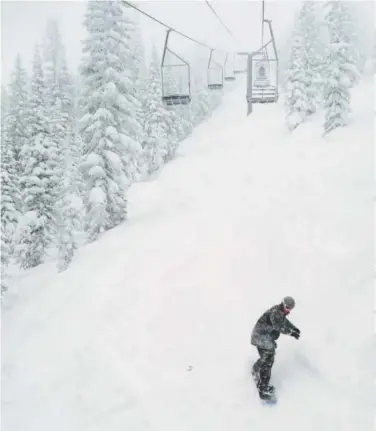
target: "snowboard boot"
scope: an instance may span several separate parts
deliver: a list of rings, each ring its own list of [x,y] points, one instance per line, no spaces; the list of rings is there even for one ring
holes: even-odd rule
[[[258,390],[259,390],[260,397],[264,399],[269,399],[274,396],[275,392],[275,387],[271,385],[267,385],[265,386],[259,386]]]

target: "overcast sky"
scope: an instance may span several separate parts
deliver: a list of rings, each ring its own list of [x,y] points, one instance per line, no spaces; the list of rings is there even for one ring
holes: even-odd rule
[[[178,0],[163,1],[154,0],[136,2],[137,6],[174,28],[215,48],[232,51],[249,51],[259,48],[261,41],[261,0],[239,0],[212,1],[211,3],[234,36],[230,36],[217,20],[203,0],[182,1]],[[14,64],[15,56],[20,53],[28,70],[31,71],[31,62],[35,44],[42,39],[48,19],[55,19],[59,20],[63,41],[66,47],[69,67],[75,72],[80,60],[81,50],[81,40],[86,36],[82,24],[87,1],[32,1],[2,0],[2,81],[7,81]],[[299,9],[300,1],[266,0],[265,5],[266,18],[272,19],[277,45],[283,43],[285,36],[291,28],[295,13]],[[149,49],[154,42],[161,51],[166,29],[137,13],[142,27],[144,40]],[[172,33],[170,47],[184,56],[184,52],[192,51],[193,44]],[[357,2],[361,9],[362,2]],[[365,20],[370,16],[365,14]]]

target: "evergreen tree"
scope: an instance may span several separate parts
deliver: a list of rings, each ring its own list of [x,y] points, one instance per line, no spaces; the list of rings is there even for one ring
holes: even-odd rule
[[[19,209],[20,207],[20,197],[16,175],[14,154],[12,144],[12,140],[8,138],[8,133],[5,127],[2,127],[1,152],[1,238],[1,256],[2,276],[5,276],[5,269],[9,262],[13,253],[15,242],[15,234],[20,215]]]
[[[309,103],[307,99],[305,74],[304,65],[304,53],[303,38],[297,31],[294,37],[293,42],[291,47],[290,58],[286,75],[287,77],[286,85],[285,104],[287,124],[291,131],[304,121],[307,112],[309,108]]]
[[[349,112],[350,112],[350,88],[357,74],[355,63],[349,47],[349,41],[344,29],[343,18],[346,14],[346,6],[344,2],[340,1],[331,1],[326,3],[327,13],[326,18],[328,27],[329,43],[328,54],[326,60],[326,76],[325,99],[325,121],[324,126],[325,134],[336,128],[346,125]]]
[[[318,4],[313,0],[305,0],[302,5],[299,17],[300,34],[303,36],[303,58],[302,58],[305,76],[305,89],[307,105],[305,115],[308,116],[316,112],[316,105],[321,99],[317,96],[320,92],[322,77],[322,68],[324,57],[324,46],[321,31],[321,23],[318,14]]]
[[[133,83],[134,72],[130,40],[134,25],[125,15],[122,3],[118,1],[89,1],[84,24],[89,35],[84,42],[82,69],[83,87],[80,108],[83,115],[80,122],[80,128],[84,143],[84,148],[82,168],[86,189],[84,200],[86,211],[86,229],[89,241],[94,241],[100,233],[117,225],[126,218],[126,190],[137,169],[135,165],[139,146],[134,138],[138,125],[134,117],[133,109],[135,105]]]
[[[211,111],[210,100],[206,83],[201,79],[199,77],[195,76],[193,80],[192,91],[192,101],[193,123],[194,127],[200,124],[204,121],[211,115]]]
[[[344,1],[339,1],[340,4],[335,6],[337,13],[341,15],[340,24],[337,29],[340,40],[346,43],[346,55],[350,64],[351,62],[354,66],[348,75],[352,88],[358,83],[360,78],[359,67],[363,69],[364,61],[364,54],[365,44],[363,38],[363,33],[361,30],[361,25],[358,21],[355,14],[356,8],[350,2]],[[331,8],[330,4],[328,8]]]
[[[285,106],[287,113],[287,122],[291,131],[307,118],[306,117],[315,113],[317,104],[321,102],[323,65],[324,48],[321,22],[319,18],[318,7],[316,3],[311,0],[303,1],[299,14],[296,19],[294,33],[291,45],[290,56],[286,73],[286,89]]]
[[[146,74],[145,52],[142,39],[140,25],[138,21],[137,21],[131,34],[132,58],[133,68],[132,66],[133,74],[133,109],[135,120],[136,120],[135,129],[132,136],[134,141],[138,143],[134,156],[134,160],[128,162],[134,164],[135,168],[133,172],[131,172],[130,181],[137,181],[143,177],[144,171],[142,152],[142,144],[145,139],[144,129],[145,115],[143,108],[143,98],[145,97],[147,72]],[[129,12],[129,8],[125,10]]]
[[[45,82],[47,91],[51,91],[53,88],[58,86],[59,78],[62,69],[65,65],[65,49],[62,42],[60,32],[57,21],[51,20],[47,22],[47,26],[43,49],[44,70]]]
[[[3,127],[4,121],[9,109],[9,96],[8,91],[6,86],[1,86],[1,123]]]
[[[59,29],[56,21],[49,21],[47,27],[46,35],[44,44],[45,98],[48,109],[45,113],[49,116],[51,127],[51,136],[54,140],[59,151],[59,156],[63,165],[66,158],[66,154],[69,150],[70,139],[72,134],[73,120],[73,92],[71,79],[67,68],[65,54],[65,49],[62,43]]]
[[[177,105],[174,110],[178,120],[179,124],[176,128],[178,136],[178,140],[180,141],[190,136],[193,130],[193,124],[192,120],[193,116],[191,103],[187,105]]]
[[[195,61],[193,65],[191,77],[192,81],[192,107],[191,105],[193,127],[194,127],[200,124],[212,114],[210,98],[207,82],[207,73],[206,68],[202,68],[205,63],[204,58],[201,54],[201,50],[200,48],[195,51]]]
[[[2,93],[1,132],[1,254],[2,276],[6,277],[5,270],[14,252],[14,248],[16,244],[16,231],[23,207],[20,191],[20,184],[19,179],[22,172],[22,162],[21,151],[23,147],[28,141],[28,105],[27,82],[26,72],[22,65],[20,57],[17,56],[14,70],[8,92],[4,88]]]
[[[25,69],[23,68],[20,56],[17,56],[14,69],[9,87],[8,100],[8,111],[4,121],[4,129],[6,129],[6,134],[3,138],[7,140],[9,156],[9,160],[12,166],[7,166],[7,170],[14,178],[17,183],[23,172],[22,169],[21,150],[28,141],[28,114],[29,110],[28,103],[28,89],[27,87],[28,81]],[[17,205],[18,210],[21,210],[20,201]]]
[[[59,202],[58,221],[58,225],[59,229],[58,234],[58,267],[59,271],[64,271],[69,265],[73,258],[74,254],[78,247],[77,238],[77,233],[81,231],[82,227],[81,221],[82,203],[76,188],[77,180],[77,172],[74,163],[72,163],[64,178],[63,191]]]
[[[166,134],[168,138],[168,142],[167,149],[166,153],[164,157],[164,161],[165,163],[173,159],[177,150],[179,141],[179,137],[184,133],[183,129],[181,127],[181,122],[175,111],[173,107],[167,107],[166,112],[166,116],[165,120],[166,126]]]
[[[52,242],[52,235],[55,228],[55,216],[56,204],[59,194],[60,171],[58,150],[50,134],[50,125],[45,110],[45,89],[41,58],[37,47],[35,53],[33,65],[33,73],[31,85],[31,91],[29,127],[29,141],[22,147],[21,154],[23,162],[23,175],[21,179],[22,190],[26,213],[23,221],[21,235],[19,254],[21,268],[28,268],[36,266],[43,262],[48,245]]]
[[[153,49],[147,88],[147,94],[146,98],[147,106],[145,114],[145,132],[144,155],[147,166],[147,173],[150,174],[158,169],[162,165],[168,154],[168,141],[166,119],[168,114],[161,101],[161,83],[159,63],[155,47]]]
[[[82,190],[81,179],[78,166],[81,161],[81,143],[75,127],[73,99],[73,84],[67,67],[65,53],[57,23],[52,21],[48,24],[46,36],[44,55],[46,75],[47,99],[50,108],[51,136],[59,150],[60,163],[62,167],[62,179],[56,211],[56,239],[58,250],[58,267],[60,271],[65,270],[71,261],[77,247],[77,234],[81,227],[80,221],[82,209],[82,202],[81,198]]]

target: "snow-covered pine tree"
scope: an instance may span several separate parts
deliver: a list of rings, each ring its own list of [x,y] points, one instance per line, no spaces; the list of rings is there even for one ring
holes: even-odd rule
[[[325,101],[324,105],[325,111],[325,119],[324,128],[325,134],[338,127],[346,126],[350,110],[350,90],[353,80],[358,73],[354,61],[354,59],[349,48],[349,44],[342,21],[347,12],[345,2],[341,1],[330,1],[325,4],[327,9],[326,20],[327,20],[329,41],[328,54],[326,60],[326,70]]]
[[[136,121],[136,127],[133,138],[139,144],[134,162],[135,164],[135,170],[130,181],[138,181],[143,177],[145,168],[143,165],[142,146],[145,139],[144,129],[145,117],[145,112],[143,109],[143,98],[145,98],[147,71],[146,73],[145,52],[141,32],[140,24],[138,20],[135,20],[133,32],[130,34],[131,38],[133,68],[134,75],[133,79],[134,101],[134,106],[133,110]],[[126,11],[130,14],[129,7]]]
[[[70,78],[65,66],[63,65],[61,71],[59,85],[61,97],[62,111],[65,115],[63,117],[65,121],[67,145],[65,147],[63,164],[64,168],[63,183],[58,208],[58,267],[59,271],[65,270],[68,266],[73,258],[74,254],[78,247],[77,235],[82,231],[82,220],[84,216],[82,199],[84,192],[80,167],[82,159],[82,141],[72,115],[73,105],[70,92],[71,86]]]
[[[71,261],[78,246],[77,241],[77,233],[81,228],[82,198],[81,200],[82,189],[80,173],[78,167],[81,161],[81,155],[80,140],[75,125],[73,101],[73,84],[67,66],[65,52],[57,22],[49,21],[47,28],[44,49],[44,63],[46,76],[45,81],[51,128],[51,137],[55,142],[59,150],[60,163],[62,168],[61,183],[56,211],[56,239],[58,250],[58,267],[60,271],[65,270]]]
[[[4,124],[4,120],[8,112],[9,108],[9,94],[7,88],[7,86],[3,86],[2,84],[1,89],[1,122],[2,126]]]
[[[49,121],[45,111],[45,86],[39,47],[36,47],[33,64],[33,70],[31,86],[31,98],[29,104],[29,139],[21,150],[21,156],[23,163],[23,174],[21,178],[22,192],[25,209],[25,214],[22,222],[19,255],[19,261],[22,268],[35,267],[43,262],[48,247],[51,243],[56,224],[55,213],[57,200],[59,196],[60,170],[57,145],[51,137]]]
[[[46,105],[48,108],[47,114],[49,115],[51,126],[51,136],[56,142],[62,161],[62,166],[67,153],[69,145],[73,121],[72,113],[73,105],[72,99],[73,97],[73,92],[71,80],[66,64],[65,49],[61,40],[60,32],[56,21],[48,21],[44,45],[44,71],[46,92],[45,90]]]
[[[193,130],[193,113],[191,104],[186,105],[177,105],[174,109],[176,115],[179,123],[180,124],[176,127],[178,139],[180,141],[190,136]]]
[[[6,93],[6,100],[2,100],[1,125],[1,252],[2,274],[5,278],[5,269],[14,253],[14,249],[16,241],[16,232],[19,220],[24,207],[20,193],[20,177],[23,172],[21,150],[28,142],[28,103],[27,80],[26,72],[22,65],[20,56],[17,56],[10,84]],[[2,103],[6,102],[6,106]],[[3,96],[6,90],[4,89]]]
[[[140,112],[136,113],[140,122],[141,128],[141,135],[140,139],[141,151],[140,157],[138,162],[139,174],[139,180],[147,178],[148,172],[148,162],[145,156],[144,145],[145,147],[147,137],[146,130],[146,114],[148,110],[148,74],[146,73],[144,77],[138,81],[138,96],[140,103]]]
[[[304,57],[302,58],[305,75],[305,89],[307,104],[305,115],[308,116],[316,112],[316,107],[320,99],[319,95],[322,90],[322,68],[325,53],[323,39],[321,32],[322,24],[319,16],[318,5],[314,0],[307,0],[303,2],[299,16],[300,33],[303,38],[303,53]]]
[[[294,129],[309,116],[316,112],[317,106],[322,101],[322,81],[324,50],[322,27],[318,6],[313,0],[307,0],[302,3],[300,11],[295,21],[294,32],[291,45],[290,56],[287,66],[285,87],[286,89],[285,106],[287,113],[286,117],[288,126],[290,130]]]
[[[192,104],[191,108],[192,116],[192,120],[193,128],[200,124],[205,120],[211,115],[211,111],[210,98],[208,93],[208,89],[206,79],[204,79],[205,75],[205,71],[201,69],[200,65],[196,65],[198,66],[192,70]]]
[[[82,202],[78,188],[80,180],[78,166],[81,159],[76,160],[75,153],[69,152],[70,161],[65,165],[66,169],[63,179],[63,184],[61,196],[59,201],[58,214],[58,225],[59,229],[58,234],[58,267],[59,271],[65,271],[73,258],[74,254],[78,247],[77,235],[82,229],[81,215],[82,213]]]
[[[47,91],[57,85],[62,68],[65,64],[65,49],[62,42],[58,22],[54,20],[49,20],[47,24],[46,32],[44,40],[43,49],[44,71],[45,80]]]
[[[158,169],[162,164],[168,153],[168,141],[166,120],[167,114],[166,110],[163,105],[161,99],[161,85],[160,68],[157,53],[155,47],[153,47],[151,64],[148,79],[146,100],[145,127],[145,133],[146,137],[144,145],[144,155],[147,167],[147,174],[150,174]]]
[[[193,128],[209,117],[212,113],[210,98],[207,80],[207,69],[206,65],[207,59],[207,53],[204,54],[201,47],[198,47],[194,52],[191,74],[191,81],[192,101],[191,106]]]
[[[202,86],[201,87],[196,93],[196,98],[197,100],[196,105],[196,109],[194,112],[194,125],[196,126],[200,124],[204,121],[210,116],[211,112],[209,100],[209,96],[206,87]]]
[[[28,141],[28,80],[26,71],[23,67],[19,54],[16,58],[15,67],[11,77],[8,94],[8,111],[4,123],[4,129],[7,131],[3,138],[8,140],[9,153],[12,153],[10,160],[12,160],[12,174],[17,182],[23,173],[22,166],[22,162],[20,153],[22,149]],[[22,207],[18,201],[17,207],[20,212]]]
[[[45,88],[45,97],[47,110],[46,111],[49,120],[51,137],[55,142],[59,151],[60,162],[62,167],[62,173],[66,172],[65,165],[67,160],[69,160],[69,147],[72,125],[73,125],[72,110],[72,87],[70,78],[66,63],[65,52],[57,22],[51,20],[48,22],[43,49],[43,64]]]
[[[361,27],[362,24],[358,22],[355,14],[356,10],[356,6],[352,5],[351,2],[343,1],[339,1],[340,5],[339,4],[337,10],[341,15],[341,24],[338,28],[340,39],[346,43],[346,55],[351,63],[355,66],[349,74],[349,79],[352,86],[353,87],[359,82],[360,74],[358,67],[363,67],[363,59],[365,44],[362,38],[363,34]]]
[[[68,141],[63,153],[64,157],[62,161],[64,169],[64,173],[62,176],[62,184],[57,210],[57,226],[58,230],[57,234],[58,252],[58,267],[59,271],[65,270],[71,261],[75,252],[78,247],[77,236],[82,229],[83,206],[82,197],[82,180],[79,168],[81,161],[81,152],[82,144],[78,133],[73,124],[70,124],[69,131],[67,138]]]
[[[84,22],[88,35],[84,41],[83,58],[81,70],[83,85],[80,106],[83,116],[80,121],[80,128],[84,144],[82,170],[86,189],[84,201],[86,209],[86,228],[88,240],[93,242],[104,231],[116,226],[126,219],[126,192],[130,179],[134,177],[136,170],[135,162],[140,146],[134,139],[138,125],[133,113],[134,103],[133,79],[134,73],[130,40],[134,26],[124,13],[124,7],[120,1],[99,1],[89,1]]]
[[[9,262],[12,256],[15,243],[15,234],[20,215],[20,203],[21,199],[18,187],[18,183],[16,175],[16,166],[13,148],[13,141],[9,138],[7,129],[5,123],[8,117],[5,115],[4,124],[2,120],[1,159],[1,245],[1,258],[2,276],[5,276],[5,269]]]
[[[285,104],[287,124],[290,130],[293,130],[304,121],[309,105],[307,98],[306,87],[306,81],[304,59],[304,40],[299,29],[297,29],[293,39],[288,66],[286,73],[287,78],[286,83]]]
[[[166,133],[168,138],[168,142],[167,151],[164,157],[164,161],[165,163],[173,159],[177,150],[179,141],[179,136],[185,132],[181,128],[181,122],[175,111],[173,107],[166,107],[166,115],[165,119],[166,127]]]

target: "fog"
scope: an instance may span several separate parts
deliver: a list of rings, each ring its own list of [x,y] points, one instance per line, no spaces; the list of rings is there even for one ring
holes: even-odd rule
[[[261,46],[261,1],[241,1],[231,0],[210,2],[219,16],[230,30],[232,35],[222,26],[205,1],[160,1],[134,2],[137,7],[175,29],[213,48],[229,52],[242,51],[253,51]],[[76,72],[80,61],[82,40],[86,35],[82,24],[86,7],[86,1],[24,1],[8,0],[2,2],[2,83],[7,82],[18,52],[21,56],[29,72],[35,44],[42,41],[48,19],[55,19],[59,21],[63,42],[66,47],[68,63],[72,72]],[[272,20],[277,46],[281,46],[292,28],[294,16],[299,9],[300,1],[271,1],[265,0],[265,17]],[[142,29],[145,45],[149,54],[153,44],[162,52],[166,29],[138,12],[130,11],[130,15],[139,21]],[[170,47],[183,56],[188,55],[196,48],[195,44],[172,32],[170,39]],[[374,10],[372,1],[353,2],[366,27],[373,28]],[[218,60],[223,60],[224,53],[213,52]],[[203,54],[209,56],[209,50],[202,48]],[[264,39],[269,40],[267,31]]]

